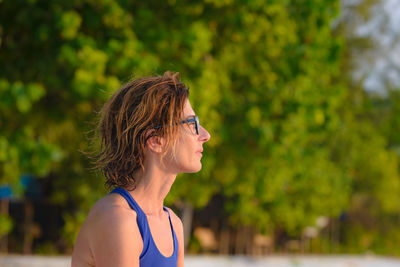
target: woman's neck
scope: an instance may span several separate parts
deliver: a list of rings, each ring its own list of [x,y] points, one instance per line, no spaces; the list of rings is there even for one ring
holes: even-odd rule
[[[135,189],[132,191],[130,193],[146,215],[153,216],[159,216],[160,218],[164,215],[163,204],[165,198],[169,192],[171,187],[175,180],[177,174],[168,174],[161,171],[155,168],[151,169],[146,169],[146,172],[141,174],[139,172],[136,177],[138,182]]]

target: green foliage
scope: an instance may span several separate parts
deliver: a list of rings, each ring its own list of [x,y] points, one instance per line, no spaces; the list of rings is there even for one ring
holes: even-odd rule
[[[390,108],[390,115],[379,132],[366,114],[368,98],[349,89],[348,83],[342,76],[344,40],[332,32],[331,25],[339,11],[339,1],[286,0],[282,1],[156,1],[79,0],[73,1],[5,1],[0,4],[0,59],[7,64],[0,64],[0,183],[16,184],[21,174],[28,173],[49,179],[55,189],[48,198],[53,202],[65,206],[63,237],[71,246],[86,214],[95,201],[105,195],[102,178],[90,170],[90,163],[79,151],[90,150],[87,138],[93,136],[91,131],[95,126],[95,112],[121,84],[132,78],[144,75],[161,74],[166,70],[179,71],[190,88],[190,99],[202,123],[211,133],[211,139],[205,146],[202,172],[195,174],[183,174],[178,177],[167,199],[167,203],[185,201],[202,208],[217,193],[226,199],[224,211],[232,225],[247,224],[272,234],[277,229],[284,229],[290,236],[299,237],[305,226],[313,225],[318,216],[338,217],[343,211],[351,213],[359,207],[357,203],[373,203],[368,218],[390,217],[399,212],[399,190],[398,157],[388,144],[399,143],[391,124],[399,110]],[[360,228],[355,238],[362,238],[366,233],[365,228]],[[379,246],[391,246],[389,241]]]
[[[64,215],[65,225],[62,235],[69,244],[74,244],[75,241],[77,237],[79,230],[85,219],[88,213],[84,212],[79,212],[72,216],[68,214]]]
[[[0,215],[0,238],[1,238],[9,233],[13,228],[13,222],[11,218],[9,216],[5,215]]]

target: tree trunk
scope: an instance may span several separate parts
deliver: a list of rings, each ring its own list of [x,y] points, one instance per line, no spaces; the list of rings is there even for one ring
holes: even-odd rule
[[[30,254],[32,253],[33,235],[33,224],[34,208],[31,202],[32,201],[27,200],[25,204],[25,212],[24,233],[23,250],[23,254]]]
[[[6,216],[10,215],[9,214],[9,200],[5,198],[1,199],[0,200],[0,214]],[[8,251],[8,235],[6,234],[1,238],[0,243],[0,252],[5,253],[9,252]]]
[[[243,255],[245,252],[246,243],[245,238],[245,231],[243,226],[238,226],[237,228],[235,246],[235,254],[238,255]]]
[[[221,230],[220,234],[219,247],[219,254],[221,254],[225,255],[229,254],[230,242],[230,233],[229,228],[225,227],[224,226]]]
[[[191,235],[192,224],[193,216],[193,208],[192,204],[185,202],[183,203],[182,212],[182,217],[184,233],[184,242],[185,250],[187,249]]]

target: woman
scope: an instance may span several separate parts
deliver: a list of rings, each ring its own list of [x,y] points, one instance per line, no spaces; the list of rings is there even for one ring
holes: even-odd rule
[[[90,211],[79,232],[72,256],[72,267],[94,266],[98,267],[153,266],[184,266],[184,242],[182,221],[170,209],[163,206],[163,202],[179,172],[197,172],[201,169],[202,145],[210,139],[209,133],[200,125],[188,99],[189,90],[179,79],[179,73],[166,72],[162,77],[152,77],[142,78],[129,83],[118,90],[103,107],[99,127],[101,138],[101,148],[96,163],[101,169],[106,179],[106,185],[115,189],[109,194],[97,202]]]

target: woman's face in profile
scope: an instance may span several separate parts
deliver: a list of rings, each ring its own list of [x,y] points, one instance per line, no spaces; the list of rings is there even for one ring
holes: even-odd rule
[[[191,173],[200,171],[202,167],[201,161],[203,149],[203,143],[207,142],[210,138],[210,135],[206,129],[199,125],[199,134],[196,133],[195,127],[195,122],[189,122],[181,125],[180,133],[177,141],[175,147],[175,157],[167,157],[171,160],[167,160],[166,164],[172,168],[176,169],[176,173]],[[196,115],[188,99],[187,99],[185,103],[183,111],[182,120],[186,120],[192,118]]]

